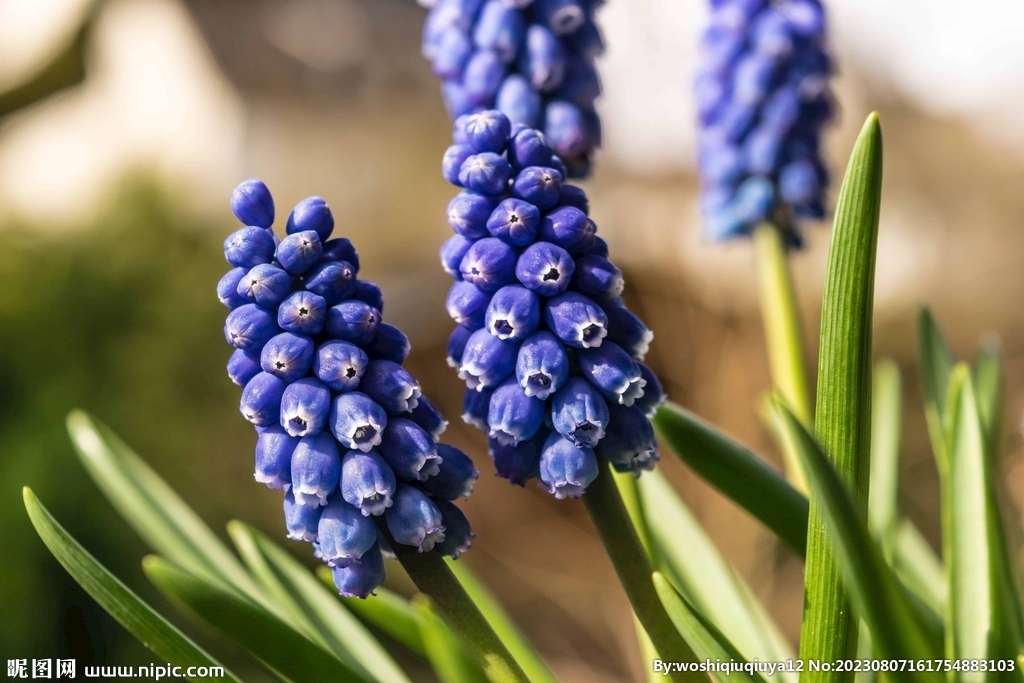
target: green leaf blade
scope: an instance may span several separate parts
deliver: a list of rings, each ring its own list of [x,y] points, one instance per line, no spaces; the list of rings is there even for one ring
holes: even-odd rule
[[[192,575],[158,556],[149,556],[143,559],[143,569],[150,581],[169,599],[182,606],[228,638],[236,642],[285,679],[294,683],[362,683],[365,679],[347,666],[331,653],[308,639],[289,625],[260,606],[217,583]]]
[[[695,608],[684,600],[666,577],[659,572],[654,572],[653,579],[655,589],[666,610],[676,627],[691,646],[701,661],[746,662],[743,657],[722,634],[715,632]],[[708,673],[719,683],[727,683],[738,680],[747,683],[765,683],[759,674],[751,674],[742,671],[726,672],[713,671]]]
[[[897,501],[902,420],[901,385],[899,369],[892,360],[884,360],[877,365],[873,375],[869,503],[868,508],[869,526],[879,540],[887,557],[892,557],[899,521]]]
[[[455,636],[443,621],[427,596],[420,594],[412,599],[412,609],[417,618],[417,622],[428,660],[442,683],[487,683],[487,678],[483,671],[473,658],[460,646]]]
[[[53,555],[86,592],[92,597],[127,630],[155,654],[172,664],[186,667],[193,666],[216,667],[224,670],[224,681],[238,681],[233,675],[152,608],[99,563],[52,516],[28,487],[23,490],[24,503],[31,521],[41,539]]]
[[[670,580],[686,601],[703,614],[736,648],[749,661],[784,661],[795,657],[777,626],[757,599],[750,588],[723,558],[698,521],[661,472],[657,469],[636,480],[656,553],[658,570]],[[795,680],[795,673],[782,672],[767,677],[771,680]]]
[[[532,683],[559,683],[548,666],[497,601],[463,562],[446,558],[446,562],[453,573],[494,631]]]
[[[338,658],[367,677],[385,683],[408,683],[408,677],[383,647],[342,604],[332,581],[330,590],[296,559],[264,534],[239,522],[233,522],[236,527],[245,531],[264,560],[273,578],[307,620],[312,628]]]
[[[838,199],[828,261],[821,321],[815,431],[838,472],[857,498],[867,503],[870,447],[871,354],[874,277],[881,196],[882,164],[882,136],[877,114],[869,115],[852,151]],[[808,528],[804,622],[801,630],[800,657],[806,660],[833,661],[856,658],[858,628],[831,541],[826,535],[822,505],[812,494]],[[844,672],[804,672],[801,681],[839,682],[848,678]]]
[[[880,549],[872,539],[855,500],[821,448],[783,404],[776,402],[775,409],[782,414],[786,437],[804,460],[814,492],[821,504],[824,520],[823,536],[834,545],[834,552],[846,586],[850,589],[859,613],[868,624],[879,656],[889,659],[919,659],[938,658],[941,652],[941,643],[929,634],[919,620],[916,609],[884,560]],[[938,682],[942,675],[916,671],[907,675],[914,680]]]
[[[1002,542],[996,538],[990,516],[992,491],[985,434],[969,368],[965,365],[957,365],[950,382],[950,404],[953,408],[949,444],[950,484],[949,488],[951,557],[948,569],[950,603],[948,629],[951,633],[952,653],[947,653],[956,659],[988,659],[994,657],[998,639],[998,571],[993,544]],[[960,672],[960,681],[975,683],[986,680],[986,672]]]
[[[749,512],[801,556],[806,552],[808,501],[777,472],[748,450],[680,406],[669,401],[658,412],[653,421],[657,433],[687,465],[718,490]]]

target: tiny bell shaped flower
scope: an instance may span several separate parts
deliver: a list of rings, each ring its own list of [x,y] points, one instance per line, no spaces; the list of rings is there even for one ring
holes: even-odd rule
[[[240,279],[236,290],[239,295],[263,308],[275,308],[288,296],[291,290],[291,277],[284,271],[270,264],[261,264],[250,269],[244,277]]]
[[[230,203],[233,214],[245,225],[268,229],[272,226],[275,214],[275,208],[273,199],[269,190],[263,182],[257,179],[251,179],[238,184],[231,197]]]
[[[331,210],[322,198],[313,196],[300,201],[293,209],[287,221],[286,228],[286,233],[290,235],[309,230],[315,231],[320,238],[321,242],[326,242],[333,231],[335,223]]]
[[[232,381],[237,385],[243,387],[256,375],[261,372],[259,357],[248,351],[240,349],[236,349],[232,354],[228,362],[227,367],[228,374]]]
[[[341,392],[351,391],[357,388],[369,362],[368,355],[359,347],[351,343],[338,340],[331,340],[319,345],[313,358],[313,372],[321,381],[331,389]]]
[[[499,386],[492,395],[489,406],[487,422],[490,428],[489,437],[501,444],[515,444],[532,438],[543,423],[545,406],[542,400],[528,396],[515,378],[511,377]]]
[[[377,540],[376,526],[371,520],[339,496],[334,496],[322,512],[318,524],[317,541],[322,558],[331,567],[345,567],[360,563],[361,558],[368,552],[375,548]]]
[[[649,349],[650,344],[654,336],[653,332],[648,329],[641,320],[627,309],[620,306],[609,306],[604,309],[608,319],[608,330],[607,341],[613,342],[619,346],[637,361],[642,361]]]
[[[576,292],[566,292],[554,298],[549,302],[545,312],[546,320],[549,327],[560,339],[568,345],[577,348],[586,348],[599,347],[607,333],[608,317],[601,308],[590,299]]]
[[[524,247],[534,242],[540,228],[541,213],[539,209],[534,205],[522,199],[510,198],[501,201],[491,214],[486,225],[488,232],[493,236],[513,246]]]
[[[488,306],[485,319],[486,327],[490,333],[502,340],[512,339],[521,340],[533,333],[538,327],[540,320],[540,303],[535,293],[520,285],[510,285],[500,289],[495,293]]]
[[[482,8],[473,33],[473,43],[480,48],[493,51],[504,62],[509,63],[514,61],[526,30],[526,21],[521,11],[514,7],[510,7],[504,0],[488,0]]]
[[[527,31],[525,45],[519,61],[519,69],[534,89],[544,92],[550,92],[559,86],[564,78],[566,59],[565,50],[559,40],[546,26],[539,24],[532,24]],[[540,160],[543,162],[550,157],[550,150],[548,156]]]
[[[287,433],[294,437],[303,437],[318,434],[323,430],[329,414],[331,401],[330,389],[316,379],[307,377],[293,382],[286,387],[281,399],[280,423]]]
[[[323,254],[323,246],[319,236],[313,229],[287,235],[279,244],[276,251],[276,259],[287,273],[298,276],[303,275],[319,262]]]
[[[549,434],[549,430],[541,428],[533,439],[520,442],[516,444],[507,443],[503,444],[493,439],[489,439],[489,450],[493,458],[497,476],[507,479],[510,483],[520,486],[525,486],[526,482],[535,477],[539,476],[539,463],[541,447]]]
[[[300,504],[295,500],[293,493],[289,488],[285,495],[283,504],[285,521],[288,538],[313,543],[317,541],[317,534],[319,521],[323,508],[318,506],[308,506]]]
[[[487,223],[498,202],[494,199],[474,192],[465,191],[455,196],[449,203],[447,210],[447,216],[449,224],[456,233],[468,239],[473,240],[488,236]]]
[[[588,447],[578,447],[558,434],[553,432],[545,441],[539,464],[539,474],[541,481],[548,486],[550,492],[559,499],[580,497],[599,474],[599,466],[593,450]]]
[[[314,345],[310,337],[286,332],[277,335],[267,341],[263,348],[261,355],[261,366],[264,371],[277,377],[287,382],[292,382],[302,377],[307,373],[311,366],[313,358]]]
[[[490,399],[493,393],[493,389],[481,389],[467,388],[464,394],[462,420],[485,433],[489,432],[488,417],[489,413]]]
[[[448,275],[457,280],[461,279],[460,265],[463,258],[473,243],[472,241],[459,234],[455,234],[444,243],[440,249],[439,254],[442,266]],[[222,300],[225,305],[230,305]]]
[[[455,124],[458,130],[457,134],[465,144],[476,153],[503,153],[511,132],[511,124],[508,118],[500,112],[493,110],[486,110],[477,113],[462,117]]]
[[[593,221],[581,210],[572,206],[563,206],[555,209],[546,215],[541,225],[540,235],[542,239],[562,247],[570,251],[585,251],[591,247],[595,238],[596,227]]]
[[[530,166],[520,171],[515,177],[512,187],[512,195],[537,207],[542,211],[548,211],[557,205],[559,199],[563,176],[558,170],[544,166]]]
[[[438,453],[441,458],[441,463],[438,473],[422,482],[422,488],[435,498],[448,501],[453,501],[461,497],[467,498],[472,494],[474,486],[479,476],[479,471],[468,456],[458,448],[445,444],[437,444]]]
[[[515,270],[516,277],[524,286],[542,296],[551,297],[563,292],[569,285],[575,270],[575,264],[569,253],[564,249],[549,242],[537,242],[524,250],[518,259]]]
[[[380,548],[375,546],[363,555],[359,564],[353,564],[347,567],[335,566],[332,570],[332,577],[335,585],[343,597],[364,599],[373,594],[374,589],[384,582],[386,575]]]
[[[427,432],[436,443],[439,439],[440,435],[444,432],[448,424],[441,414],[425,396],[420,396],[416,407],[407,417],[417,424]]]
[[[487,237],[476,241],[467,252],[460,265],[460,270],[463,280],[473,284],[487,292],[494,292],[515,280],[515,269],[518,256],[514,248],[499,239]]]
[[[361,391],[370,397],[390,415],[398,415],[410,412],[415,409],[422,394],[419,384],[412,375],[397,363],[387,360],[373,360],[367,366],[360,384]]]
[[[458,178],[462,165],[475,151],[470,146],[463,144],[456,144],[449,147],[444,154],[442,161],[442,176],[450,183],[461,187],[461,183]],[[457,32],[452,32],[456,35],[461,35]]]
[[[569,377],[569,360],[563,345],[554,335],[546,331],[540,331],[526,339],[519,350],[516,366],[516,377],[525,394],[543,401],[563,386]]]
[[[463,352],[462,361],[459,371],[459,377],[466,381],[468,387],[480,391],[495,387],[514,372],[518,353],[519,343],[514,340],[502,340],[491,334],[486,328],[475,332],[469,339]]]
[[[366,516],[379,516],[391,505],[396,486],[396,479],[392,469],[374,449],[365,453],[353,449],[345,455],[342,461],[340,488],[341,495],[348,504],[357,508]]]
[[[247,420],[258,426],[268,426],[276,423],[279,419],[281,399],[287,382],[269,373],[261,372],[252,378],[246,385],[242,393],[240,404],[240,411]]]
[[[384,459],[391,467],[398,479],[404,481],[423,481],[437,474],[442,460],[438,453],[437,445],[426,431],[412,420],[399,417],[390,420],[384,432],[379,449]]]
[[[293,453],[291,463],[291,490],[298,504],[310,506],[323,506],[327,504],[327,499],[337,490],[341,471],[341,465],[336,442],[329,433],[323,432],[318,434],[301,438]]]
[[[618,472],[635,472],[638,477],[642,470],[652,470],[659,458],[657,445],[653,428],[645,413],[636,406],[611,406],[609,425],[605,436],[597,447],[597,453],[613,465]]]
[[[237,290],[240,282],[249,271],[249,269],[238,267],[231,270],[222,277],[217,286],[217,290],[218,300],[224,305],[232,310],[240,306],[245,304],[249,301],[243,294],[239,294]]]
[[[373,340],[364,347],[369,357],[373,360],[387,360],[400,365],[406,360],[411,350],[411,344],[407,336],[395,326],[383,322],[378,325],[377,332]]]
[[[275,335],[280,331],[272,314],[254,304],[249,303],[238,307],[230,312],[225,323],[224,332],[227,342],[238,349],[257,352]]]
[[[256,481],[264,484],[273,489],[280,489],[291,483],[291,473],[290,468],[291,458],[299,439],[288,435],[279,425],[272,425],[263,430],[258,439],[255,454],[255,470],[254,477]]]
[[[447,352],[447,363],[449,367],[456,368],[460,366],[465,347],[474,330],[461,325],[457,325],[450,335],[446,348]]]
[[[578,290],[601,304],[610,304],[621,296],[624,288],[624,282],[621,271],[606,258],[593,254],[588,254],[581,257],[577,264],[575,284]]]
[[[268,230],[258,227],[248,226],[240,229],[230,235],[224,242],[224,249],[225,257],[232,266],[250,268],[260,264],[271,262],[276,247],[273,235]]]
[[[469,330],[481,329],[485,324],[487,310],[492,295],[484,291],[472,283],[460,280],[453,283],[446,300],[446,309],[450,317],[460,326]]]
[[[580,448],[585,447],[593,448],[603,438],[610,418],[608,405],[597,389],[582,377],[573,377],[553,396],[551,410],[554,429],[560,434]]]
[[[468,551],[475,536],[472,532],[469,521],[459,507],[446,500],[434,500],[435,504],[441,513],[443,524],[445,528],[445,536],[443,540],[435,544],[434,548],[437,552],[457,560],[463,553]]]
[[[380,287],[374,283],[360,280],[358,280],[352,298],[359,301],[366,303],[380,312],[384,313],[384,299],[382,291]]]
[[[642,377],[646,383],[644,387],[644,395],[635,401],[634,405],[645,413],[648,419],[652,419],[660,407],[666,402],[667,398],[662,386],[654,372],[647,366],[642,363],[638,362]]]
[[[367,452],[380,444],[384,430],[388,423],[387,413],[364,393],[352,391],[337,396],[333,399],[329,419],[329,424],[332,432],[339,442],[347,448]]]
[[[309,291],[296,291],[289,296],[278,306],[277,320],[278,326],[287,332],[303,335],[312,335],[320,333],[325,325],[327,307],[324,298]]]
[[[352,267],[354,272],[358,273],[360,266],[359,256],[352,243],[348,238],[341,237],[328,240],[325,243],[322,239],[323,247],[322,261],[343,261],[349,263]],[[379,291],[379,287],[371,283],[365,283],[374,287]]]
[[[643,396],[646,382],[641,376],[640,368],[625,351],[613,343],[607,341],[598,348],[583,349],[578,352],[577,359],[583,375],[595,387],[600,391],[610,404],[630,406],[639,398]]]
[[[329,336],[359,345],[367,344],[374,338],[381,320],[380,311],[362,301],[348,300],[329,308],[327,313],[326,330]]]
[[[463,162],[459,172],[459,183],[468,190],[490,196],[496,196],[502,194],[507,189],[511,174],[511,167],[505,158],[490,151],[470,156]]]
[[[433,549],[436,543],[442,542],[445,538],[445,527],[442,522],[442,515],[436,504],[417,488],[407,484],[399,484],[394,500],[394,505],[385,512],[386,523],[391,534],[398,543],[417,547],[420,552],[427,552]]]
[[[356,276],[354,267],[346,261],[327,261],[315,266],[305,275],[305,283],[306,289],[323,297],[329,306],[333,306],[351,296],[355,289]]]

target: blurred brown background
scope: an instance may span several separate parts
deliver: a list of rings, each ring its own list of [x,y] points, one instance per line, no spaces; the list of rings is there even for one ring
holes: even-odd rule
[[[332,205],[338,228],[360,248],[363,277],[381,283],[387,298],[386,319],[406,330],[415,347],[409,366],[451,422],[445,438],[471,452],[483,473],[466,507],[478,537],[465,561],[484,578],[565,681],[642,681],[629,609],[581,505],[494,478],[482,435],[460,423],[462,385],[443,360],[450,324],[442,307],[448,284],[435,253],[449,232],[443,210],[453,191],[437,173],[451,130],[429,67],[418,55],[423,10],[411,0],[114,0],[100,6],[88,44],[86,80],[80,85],[0,122],[0,433],[0,655],[27,657],[72,653],[104,663],[146,663],[152,659],[78,590],[36,539],[20,504],[20,487],[28,483],[96,556],[181,623],[141,578],[137,562],[145,552],[75,463],[62,432],[64,412],[75,405],[93,411],[125,436],[217,529],[237,517],[284,538],[278,495],[251,482],[253,435],[235,411],[237,392],[220,369],[228,356],[213,288],[222,270],[219,243],[233,227],[226,199],[239,179],[260,176],[275,194],[279,219],[303,196],[320,194]],[[831,4],[842,116],[827,139],[836,185],[859,124],[872,108],[882,112],[886,160],[876,295],[875,355],[895,358],[903,372],[906,434],[900,495],[902,511],[937,541],[937,483],[925,432],[917,381],[915,319],[918,303],[931,303],[959,358],[969,358],[982,335],[999,334],[1006,356],[1006,479],[1019,507],[1024,503],[1024,464],[1018,426],[1024,404],[1024,150],[1020,112],[1024,110],[1024,10],[1007,0],[837,2]],[[611,0],[600,16],[610,49],[604,59],[606,146],[586,187],[596,220],[627,280],[627,298],[657,334],[649,358],[673,397],[779,465],[780,460],[754,410],[769,381],[749,243],[714,245],[700,239],[688,83],[704,0]],[[721,549],[795,642],[800,628],[802,564],[746,515],[716,494],[665,452],[664,468]],[[74,31],[87,4],[76,0],[0,0],[0,89],[19,82]],[[827,224],[808,231],[808,248],[792,258],[808,343],[814,353],[828,237]],[[312,566],[307,546],[291,545]]]

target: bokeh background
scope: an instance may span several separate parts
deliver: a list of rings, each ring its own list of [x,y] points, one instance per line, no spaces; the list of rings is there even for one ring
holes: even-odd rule
[[[236,412],[238,392],[222,371],[228,356],[214,285],[225,268],[219,243],[235,227],[226,200],[238,180],[260,176],[274,192],[280,217],[305,195],[323,195],[333,208],[338,228],[360,248],[364,277],[381,283],[387,295],[386,319],[406,330],[414,345],[410,368],[450,420],[449,439],[472,454],[483,473],[466,509],[479,536],[465,561],[491,586],[564,681],[642,681],[629,607],[580,504],[558,501],[536,488],[518,489],[493,476],[482,435],[459,422],[462,386],[443,359],[450,324],[442,306],[448,282],[434,254],[448,233],[443,211],[452,192],[437,172],[451,129],[428,64],[418,56],[423,9],[405,0],[0,0],[0,92],[11,93],[78,40],[84,46],[82,82],[17,112],[8,96],[0,104],[0,658],[74,656],[82,664],[143,664],[155,659],[82,593],[35,536],[21,503],[21,486],[30,484],[61,521],[106,565],[178,623],[187,623],[149,587],[138,565],[146,550],[100,495],[72,454],[62,423],[68,410],[82,406],[113,426],[218,530],[235,517],[284,539],[278,495],[251,481],[252,431]],[[1012,0],[831,0],[832,43],[840,70],[835,86],[843,114],[827,137],[833,171],[839,177],[857,128],[870,109],[882,112],[886,162],[876,297],[876,355],[895,358],[903,372],[906,432],[900,499],[903,512],[937,542],[937,480],[927,443],[916,376],[914,323],[918,303],[931,302],[959,357],[970,357],[980,338],[998,334],[1006,357],[1006,457],[1000,469],[1016,511],[1024,502],[1024,464],[1019,426],[1024,403],[1024,46],[1024,5]],[[657,334],[649,357],[673,397],[779,465],[780,460],[756,414],[757,402],[769,384],[750,244],[711,245],[702,240],[696,207],[690,81],[706,0],[610,0],[599,16],[609,47],[601,62],[605,143],[587,188],[597,224],[627,277],[627,298]],[[716,494],[666,452],[664,468],[725,554],[795,642],[800,628],[802,564],[742,512]],[[807,249],[792,258],[808,341],[816,338],[829,232],[825,224],[810,229]],[[259,675],[237,652],[213,644],[213,651],[241,674]],[[407,592],[400,570],[391,569],[389,586]],[[308,544],[288,546],[312,567]],[[75,59],[59,62],[73,75]]]

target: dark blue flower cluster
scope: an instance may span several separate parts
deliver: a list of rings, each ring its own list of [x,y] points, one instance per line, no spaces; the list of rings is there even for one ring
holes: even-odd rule
[[[696,82],[696,97],[699,119],[699,169],[704,185],[701,200],[706,229],[712,239],[719,240],[749,234],[758,223],[772,220],[796,245],[801,241],[795,225],[800,218],[822,218],[825,212],[824,195],[829,179],[820,155],[820,133],[833,114],[834,106],[828,85],[833,66],[824,46],[825,16],[820,0],[711,0],[711,18],[702,38],[702,59]]]
[[[470,494],[479,473],[468,456],[452,446],[436,443],[447,422],[422,394],[416,379],[401,366],[410,351],[409,339],[398,329],[382,321],[384,299],[378,285],[357,279],[360,259],[348,238],[330,239],[335,221],[325,201],[315,196],[301,201],[289,215],[283,240],[273,234],[274,202],[266,186],[257,179],[240,184],[230,200],[233,213],[245,226],[225,239],[224,254],[233,267],[217,285],[219,300],[231,310],[224,328],[226,340],[236,348],[228,363],[228,375],[243,389],[239,410],[256,427],[255,480],[284,491],[284,513],[289,538],[313,543],[317,555],[333,567],[334,580],[342,595],[365,598],[384,580],[383,554],[391,550],[377,518],[382,517],[392,538],[399,543],[456,557],[468,548],[473,537],[467,518],[452,501]]]
[[[586,195],[580,188],[563,183],[563,174],[551,164],[553,151],[542,131],[513,124],[503,113],[492,109],[456,119],[453,144],[444,155],[443,177],[464,190],[449,203],[448,218],[455,233],[440,249],[442,265],[455,280],[447,299],[447,311],[458,324],[448,343],[449,362],[467,383],[463,419],[489,433],[490,452],[499,475],[521,485],[537,475],[556,497],[579,497],[597,475],[599,455],[619,470],[636,472],[652,468],[659,457],[650,418],[665,398],[654,372],[641,363],[653,335],[645,325],[622,304],[623,275],[608,259],[607,244],[597,235]]]
[[[431,61],[435,74],[443,80],[442,93],[452,118],[489,109],[500,110],[514,123],[542,130],[573,178],[587,174],[591,152],[600,144],[600,122],[593,105],[602,88],[593,61],[603,50],[603,42],[593,17],[602,0],[420,0],[431,8],[423,30],[422,54]]]

